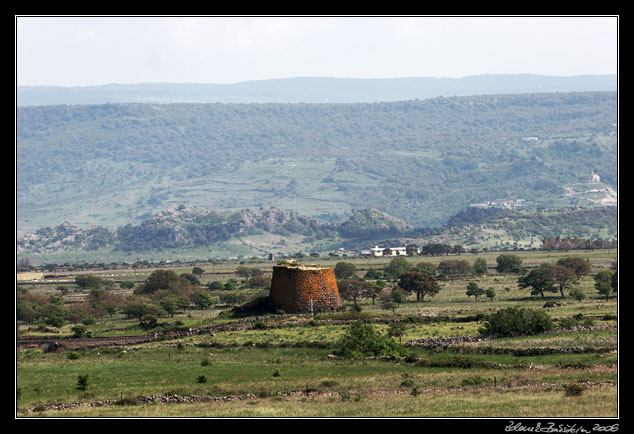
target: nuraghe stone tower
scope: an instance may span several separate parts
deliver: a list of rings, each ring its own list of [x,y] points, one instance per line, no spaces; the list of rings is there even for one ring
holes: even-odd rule
[[[269,301],[275,308],[294,313],[309,312],[312,300],[313,312],[334,310],[342,306],[334,273],[332,268],[289,264],[291,265],[275,265],[273,270]]]

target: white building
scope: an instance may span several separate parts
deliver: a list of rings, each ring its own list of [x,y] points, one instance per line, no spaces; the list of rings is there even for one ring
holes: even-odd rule
[[[383,248],[376,246],[372,248],[370,250],[370,255],[373,256],[377,257],[384,256],[384,252],[387,248],[391,251],[389,256],[407,256],[406,247],[393,247]]]

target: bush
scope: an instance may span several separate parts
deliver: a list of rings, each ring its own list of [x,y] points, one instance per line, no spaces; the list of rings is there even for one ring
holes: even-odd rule
[[[338,348],[336,352],[338,355],[351,358],[369,356],[379,356],[400,354],[404,349],[391,337],[382,335],[376,332],[373,326],[362,321],[358,321],[351,324],[346,333],[340,340],[337,345]]]
[[[88,374],[84,374],[86,375],[80,375],[78,376],[76,389],[82,391],[83,391],[87,390],[89,383],[88,378]]]
[[[543,333],[554,328],[552,320],[546,312],[538,310],[525,308],[510,307],[503,309],[488,316],[487,321],[480,329],[480,333],[486,335],[503,335],[507,336],[535,334]]]
[[[570,383],[563,386],[565,391],[565,396],[580,396],[586,388],[583,385],[575,383]]]
[[[88,333],[86,327],[82,325],[76,325],[71,328],[71,332],[72,330],[73,332],[72,338],[81,338],[86,337]]]

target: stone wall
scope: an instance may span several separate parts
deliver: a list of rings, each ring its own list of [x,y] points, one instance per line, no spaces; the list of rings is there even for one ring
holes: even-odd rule
[[[269,301],[275,308],[290,312],[304,313],[310,311],[310,300],[313,299],[313,312],[336,310],[342,306],[334,273],[332,268],[277,265],[273,267],[272,280]]]

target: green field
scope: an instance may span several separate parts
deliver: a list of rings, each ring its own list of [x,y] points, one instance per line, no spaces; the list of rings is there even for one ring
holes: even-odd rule
[[[138,320],[127,318],[119,312],[101,317],[87,327],[93,337],[144,335],[174,324],[202,332],[184,336],[166,336],[148,343],[98,347],[47,353],[33,347],[16,351],[17,417],[262,417],[422,417],[461,418],[466,417],[611,418],[618,417],[618,298],[614,293],[608,301],[594,289],[592,276],[616,261],[617,250],[560,252],[518,252],[527,268],[557,261],[560,257],[579,255],[592,261],[592,272],[576,284],[587,296],[581,301],[553,294],[543,298],[517,286],[517,275],[495,273],[496,253],[452,255],[448,258],[471,261],[484,256],[489,267],[489,275],[440,282],[440,293],[417,304],[413,294],[393,311],[382,309],[378,300],[360,299],[360,313],[348,301],[346,312],[306,315],[274,314],[239,317],[231,314],[231,306],[217,304],[209,309],[192,309],[159,319],[159,327],[149,331],[141,328]],[[403,350],[398,357],[365,357],[350,359],[337,354],[338,343],[356,320],[364,320],[384,336],[392,319],[404,321]],[[545,311],[555,322],[555,330],[546,333],[511,337],[488,338],[478,335],[487,314],[515,305]],[[273,262],[244,262],[197,263],[204,271],[200,284],[239,277],[234,273],[240,264],[270,273]],[[59,338],[71,336],[72,323],[57,327],[18,322],[18,338]],[[388,265],[388,258],[310,258],[307,262],[334,267],[338,261],[354,262],[361,277],[370,268],[381,270]],[[110,270],[100,273],[104,278],[142,283],[154,269],[148,268],[136,270]],[[484,288],[494,287],[497,296],[492,301],[483,296],[477,301],[465,294],[467,281],[475,280]],[[34,294],[55,295],[58,284],[38,282],[18,286]],[[67,307],[82,302],[90,293],[67,282],[70,291],[62,297]],[[581,328],[561,327],[563,321],[580,314],[586,321]],[[449,257],[407,257],[411,263],[443,261]],[[191,264],[171,267],[179,273],[191,272]],[[78,390],[78,376],[88,376],[85,390]],[[124,297],[132,290],[114,289]],[[259,291],[242,289],[252,295]]]

